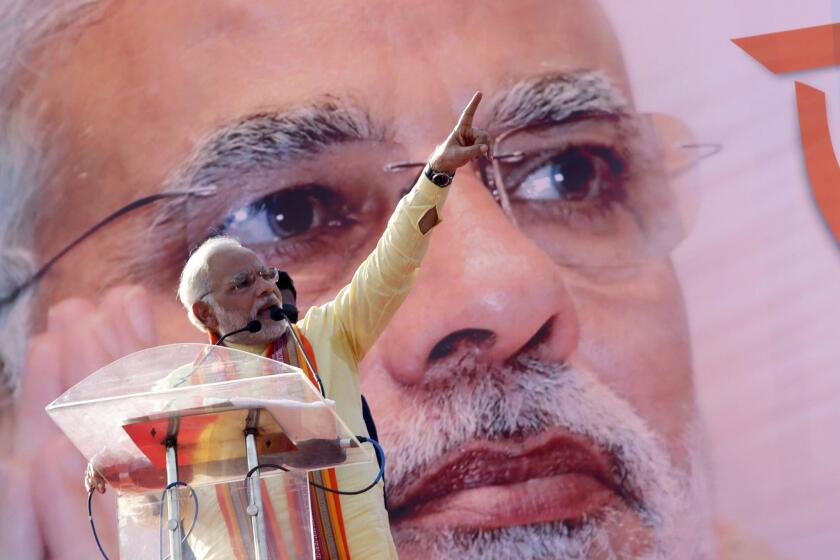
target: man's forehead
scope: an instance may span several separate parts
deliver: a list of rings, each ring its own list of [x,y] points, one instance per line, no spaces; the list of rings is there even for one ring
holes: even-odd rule
[[[207,265],[211,275],[224,275],[238,272],[251,270],[263,266],[263,261],[255,252],[247,248],[241,247],[221,247],[208,258]]]

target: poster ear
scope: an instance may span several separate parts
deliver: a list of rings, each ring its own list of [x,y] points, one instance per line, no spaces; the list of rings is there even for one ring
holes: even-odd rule
[[[663,169],[675,198],[685,236],[690,232],[695,222],[701,201],[700,164],[703,160],[718,154],[723,147],[718,143],[698,141],[688,125],[680,118],[662,113],[649,113],[645,115],[646,125],[655,136]]]

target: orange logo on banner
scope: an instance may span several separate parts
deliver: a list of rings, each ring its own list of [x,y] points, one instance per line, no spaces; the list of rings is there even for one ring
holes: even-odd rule
[[[800,134],[806,168],[814,197],[828,226],[836,240],[840,243],[840,171],[831,140],[827,117],[825,93],[796,80],[795,85]],[[840,64],[840,23],[734,39],[733,42],[775,74],[832,66]]]

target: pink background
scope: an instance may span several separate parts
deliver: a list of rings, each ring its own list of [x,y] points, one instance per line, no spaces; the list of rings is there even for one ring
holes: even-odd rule
[[[679,114],[689,123],[699,141],[723,143],[723,152],[703,163],[701,205],[693,234],[674,255],[691,321],[698,398],[708,426],[715,480],[716,509],[722,517],[769,544],[783,558],[835,558],[840,546],[840,381],[840,246],[824,225],[809,190],[799,142],[794,89],[795,79],[825,91],[834,138],[840,138],[838,107],[838,71],[832,68],[775,76],[729,41],[733,38],[837,22],[840,4],[821,1],[671,2],[660,0],[629,2],[614,0],[604,3],[621,40],[639,108]],[[663,51],[661,45],[671,43],[686,48]]]

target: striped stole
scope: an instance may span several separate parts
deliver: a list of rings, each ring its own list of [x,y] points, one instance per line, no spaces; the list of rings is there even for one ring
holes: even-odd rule
[[[350,556],[339,495],[309,486],[309,492],[314,538],[315,558],[321,560],[349,560]],[[244,492],[231,492],[236,488],[235,484],[216,486],[218,500],[236,559],[253,559],[253,550],[246,546],[251,530],[251,523],[246,511],[247,505]],[[284,543],[280,536],[276,512],[267,492],[266,484],[263,479],[261,483],[267,528],[267,537],[270,558],[291,559],[306,556],[303,552],[308,543]],[[262,356],[300,368],[317,389],[318,381],[298,349],[293,338],[286,333],[268,345]],[[309,472],[309,480],[329,488],[339,488],[335,468]],[[298,520],[303,513],[297,501],[287,492],[286,506],[289,510],[290,520]],[[314,352],[309,341],[297,327],[293,325],[313,366],[317,368]],[[237,379],[236,371],[225,368],[224,375],[226,379]],[[211,344],[219,339],[211,333]]]

